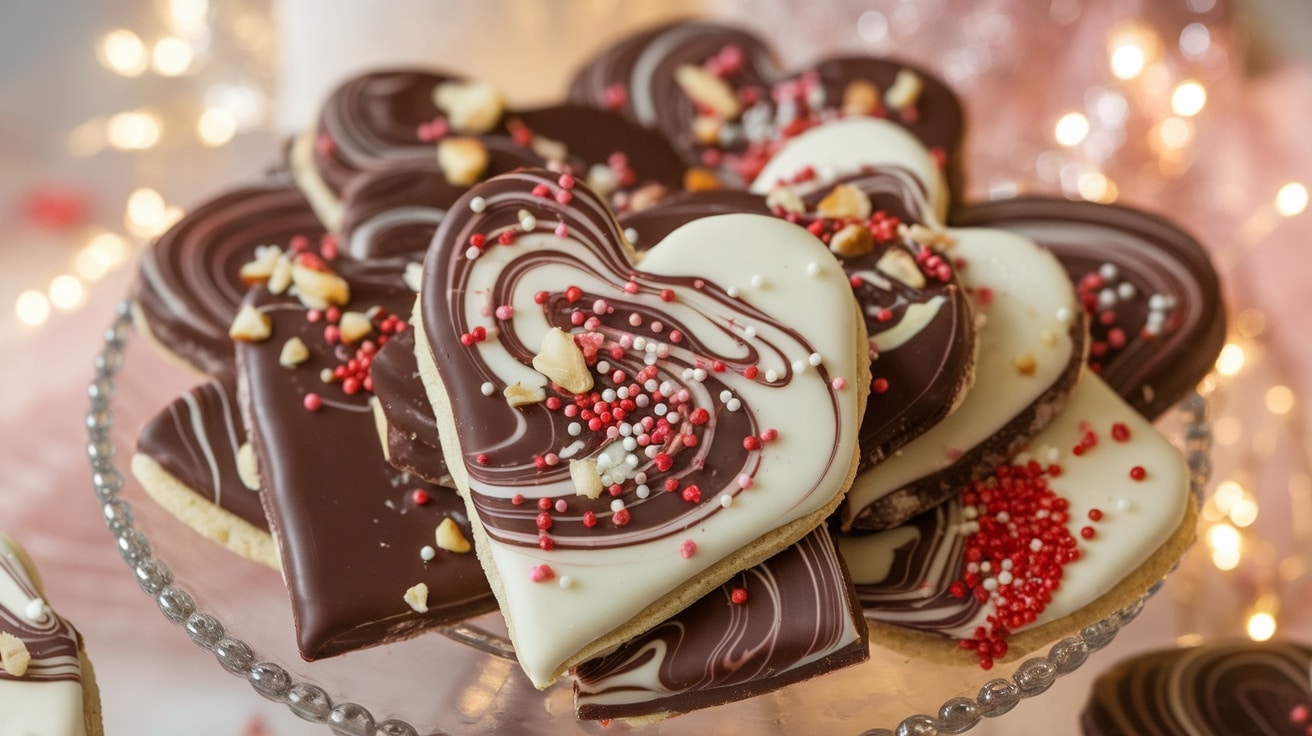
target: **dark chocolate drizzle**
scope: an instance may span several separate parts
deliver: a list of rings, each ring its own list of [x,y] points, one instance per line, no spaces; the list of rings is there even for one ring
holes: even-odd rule
[[[151,336],[165,349],[202,373],[215,374],[231,369],[234,351],[228,332],[247,287],[238,275],[241,267],[253,259],[257,246],[274,245],[286,248],[293,237],[302,236],[317,244],[325,232],[303,194],[287,180],[280,178],[264,183],[244,186],[210,199],[183,217],[144,252],[131,294]]]
[[[1025,197],[967,205],[953,212],[950,219],[953,225],[990,227],[1011,230],[1029,237],[1055,253],[1082,292],[1089,314],[1090,343],[1089,364],[1096,373],[1143,415],[1153,420],[1189,393],[1209,372],[1225,340],[1225,310],[1218,279],[1204,246],[1179,227],[1151,214],[1121,206],[1039,197]],[[1150,300],[1156,295],[1167,298],[1175,306],[1164,310],[1165,320],[1159,335],[1146,334]],[[1128,298],[1117,297],[1110,307],[1098,304],[1098,293],[1105,288],[1114,292],[1120,282],[1132,285],[1134,293]],[[1090,281],[1106,263],[1114,266],[1118,275],[1103,285]],[[1120,347],[1109,336],[1113,329],[1121,331],[1126,341]]]
[[[1081,717],[1082,732],[1088,736],[1170,736],[1187,733],[1196,736],[1232,736],[1236,734],[1261,734],[1265,736],[1305,736],[1312,725],[1312,684],[1308,670],[1312,664],[1312,648],[1302,643],[1278,640],[1269,642],[1231,641],[1209,643],[1190,648],[1156,650],[1124,660],[1097,678]]]
[[[468,539],[473,539],[463,503],[451,489],[433,486],[393,468],[385,460],[365,390],[349,396],[336,384],[324,384],[320,374],[349,358],[325,340],[324,323],[308,321],[306,308],[293,298],[273,295],[262,287],[252,289],[246,303],[267,313],[273,323],[273,337],[259,343],[238,343],[237,354],[243,409],[260,466],[265,510],[275,534],[292,601],[299,647],[304,658],[316,659],[409,636],[490,610],[496,606],[476,555],[438,551],[435,561],[424,563],[419,548],[434,543],[434,529],[445,517],[455,519]],[[414,299],[392,264],[341,260],[333,268],[351,284],[349,309],[364,311],[382,307],[375,324],[386,315],[408,315]],[[311,358],[291,371],[278,362],[282,344],[295,334],[309,347]],[[402,599],[406,590],[420,581],[429,585],[428,612],[417,613]],[[319,411],[308,411],[303,404],[306,393],[321,394],[325,403]],[[429,501],[417,504],[411,491],[424,489]]]
[[[677,615],[624,644],[610,654],[583,663],[574,669],[576,713],[580,719],[591,720],[686,712],[758,695],[868,659],[866,626],[859,607],[854,601],[850,577],[824,525],[761,564],[743,571]],[[633,684],[625,675],[637,668],[650,667],[652,658],[658,658],[657,679],[649,688]],[[746,591],[746,603],[732,603],[734,589]]]
[[[10,674],[0,666],[0,680],[39,682],[63,681],[82,682],[79,634],[69,622],[56,614],[47,605],[37,619],[28,618],[27,611],[13,610],[0,604],[0,632],[9,633],[23,642],[31,658],[26,673],[20,677]],[[17,556],[6,555],[0,546],[0,576],[9,578],[13,585],[30,600],[43,598],[27,570]]]

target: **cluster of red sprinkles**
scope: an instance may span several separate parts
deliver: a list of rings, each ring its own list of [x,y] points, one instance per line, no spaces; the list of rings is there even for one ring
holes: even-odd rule
[[[1069,502],[1049,488],[1049,479],[1062,473],[1059,464],[1044,465],[1032,460],[1027,463],[999,466],[989,478],[974,483],[963,492],[961,499],[968,518],[972,516],[979,528],[966,539],[964,554],[966,562],[965,575],[950,585],[949,594],[959,598],[971,596],[981,603],[992,603],[993,609],[986,626],[978,626],[971,638],[960,640],[960,648],[976,651],[981,668],[988,669],[1007,652],[1009,632],[1035,621],[1061,583],[1064,565],[1081,557],[1076,538],[1069,532]]]

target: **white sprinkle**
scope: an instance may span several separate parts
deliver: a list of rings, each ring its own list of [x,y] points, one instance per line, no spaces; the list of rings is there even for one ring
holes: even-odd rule
[[[978,516],[978,509],[974,506],[967,506],[963,508],[963,517],[967,520],[975,520]]]
[[[637,440],[630,435],[622,440],[622,445],[626,451],[631,452],[637,449]]]
[[[749,339],[754,339],[757,334],[757,329],[753,326],[750,325],[744,328],[744,336]]]
[[[671,411],[667,416],[668,421],[673,424],[677,424],[681,423],[682,419],[682,415],[676,411]]]
[[[570,435],[576,437],[580,435],[582,430],[581,424],[577,422],[572,422],[567,425],[567,430]]]
[[[636,468],[641,460],[635,455],[629,454],[625,456],[624,463],[626,469],[630,471]],[[636,441],[635,446],[633,449],[636,449]]]
[[[598,373],[606,374],[610,372],[610,365],[608,361],[603,360],[596,363],[596,369]]]
[[[986,573],[990,573],[992,570],[992,564],[987,560],[983,560],[979,566],[980,572]]]
[[[624,230],[624,238],[631,244],[637,244],[639,235],[635,228],[631,227]]]
[[[656,445],[650,445],[645,448],[644,453],[649,459],[654,459],[660,452],[660,447]]]
[[[640,336],[635,336],[633,340],[633,348],[640,351],[644,350],[648,341],[644,337]]]
[[[648,379],[643,385],[644,390],[651,392],[657,391],[660,387],[660,383],[653,379]]]
[[[615,390],[617,398],[622,399],[628,399],[630,396],[629,386],[622,386]]]
[[[658,416],[664,416],[669,410],[667,405],[663,402],[655,405],[652,409],[654,414]]]
[[[572,587],[573,583],[571,577],[567,575],[562,576],[558,577],[558,584],[560,588],[565,589]]]
[[[719,399],[722,403],[726,402],[734,396],[731,391],[726,389],[721,391],[719,395]]]
[[[1117,278],[1118,274],[1118,270],[1115,264],[1108,262],[1101,265],[1098,272],[1103,279],[1109,281]]]
[[[722,508],[728,508],[732,505],[733,501],[733,495],[726,493],[719,496],[719,502]]]
[[[1004,586],[1012,584],[1013,576],[1011,572],[1003,570],[997,577],[997,583]]]
[[[517,214],[521,230],[528,232],[532,231],[536,226],[537,222],[535,216],[526,210],[519,210]]]
[[[465,251],[465,255],[468,260],[474,260],[478,258],[481,252],[478,248],[473,246],[469,246]]]
[[[636,405],[641,408],[645,408],[650,405],[651,397],[646,394],[641,394],[634,399]]]
[[[794,372],[799,374],[804,372],[806,370],[807,364],[804,360],[798,359],[793,361],[792,366]]]
[[[689,367],[684,369],[681,373],[682,377],[685,382],[691,381],[692,377],[692,371],[693,369]]]
[[[599,471],[603,471],[611,468],[614,464],[613,458],[608,454],[602,454],[596,458],[596,466]]]
[[[612,512],[617,512],[622,510],[626,507],[623,499],[618,498],[611,501],[610,508]]]
[[[966,571],[969,573],[979,573],[980,569],[979,563],[975,562],[969,562],[966,567]]]
[[[1004,558],[1001,563],[1001,566],[1004,571],[1008,571],[1012,570],[1014,566],[1014,562],[1009,558]]]
[[[1117,302],[1117,296],[1114,290],[1110,288],[1104,288],[1098,293],[1098,309],[1108,309],[1114,306]]]
[[[436,558],[436,551],[434,547],[427,545],[420,548],[420,556],[422,560],[426,562],[431,561]]]
[[[674,386],[668,381],[664,381],[660,383],[659,388],[660,393],[667,396],[671,395],[674,391]]]
[[[650,487],[645,484],[641,484],[636,487],[635,491],[638,498],[644,499],[649,497],[650,493]]]
[[[778,373],[773,369],[768,369],[765,373],[765,378],[767,382],[772,383],[778,380]]]
[[[614,389],[606,388],[602,393],[602,400],[608,403],[613,402],[617,397],[616,393]]]
[[[46,618],[50,610],[43,598],[38,597],[30,600],[26,606],[24,612],[25,617],[30,621],[38,622]]]
[[[1128,300],[1133,298],[1136,294],[1136,289],[1133,283],[1126,281],[1119,283],[1116,289],[1118,297],[1122,300]]]
[[[639,472],[634,475],[633,479],[635,483],[642,484],[647,483],[647,474],[644,472]]]
[[[1059,323],[1064,324],[1070,324],[1073,318],[1073,313],[1068,307],[1060,307],[1057,311],[1055,316]]]
[[[751,277],[751,284],[753,288],[759,289],[764,287],[767,283],[764,277],[760,274],[756,274]]]
[[[475,213],[482,213],[486,208],[486,202],[484,198],[480,196],[476,196],[470,200],[469,206],[471,211]]]
[[[1032,552],[1039,552],[1044,546],[1042,541],[1038,538],[1032,538],[1029,546]]]
[[[739,296],[739,292],[738,288],[734,286],[731,286],[726,289],[726,294],[731,298],[736,298]]]
[[[807,263],[806,270],[807,274],[811,276],[818,276],[821,272],[821,268],[819,264],[814,262]]]
[[[822,358],[820,354],[813,352],[808,357],[808,362],[811,366],[816,367],[820,366],[822,362]]]
[[[995,518],[1000,523],[1008,523],[1010,520],[1010,516],[1009,512],[1002,511],[997,514]]]
[[[693,372],[693,380],[700,382],[706,381],[707,374],[706,370],[701,368],[696,368]]]
[[[1151,310],[1163,310],[1168,308],[1168,296],[1161,294],[1153,294],[1149,299],[1148,305]]]
[[[725,403],[725,408],[730,411],[734,412],[738,411],[741,407],[741,402],[738,398],[734,398]]]
[[[495,387],[493,383],[489,382],[484,382],[481,387],[481,391],[484,396],[492,396],[495,391]]]
[[[1127,498],[1122,498],[1117,500],[1116,505],[1117,510],[1124,512],[1132,511],[1134,508],[1133,502]]]
[[[981,584],[984,589],[990,592],[994,591],[997,589],[999,582],[997,578],[990,577],[983,580]]]

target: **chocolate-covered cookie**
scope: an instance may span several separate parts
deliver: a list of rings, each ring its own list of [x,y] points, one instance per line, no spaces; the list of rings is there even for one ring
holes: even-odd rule
[[[243,272],[262,246],[317,248],[331,241],[303,194],[285,177],[269,181],[241,186],[214,197],[194,208],[143,251],[131,294],[136,324],[166,353],[201,373],[218,374],[231,369],[234,351],[228,331],[250,280]]]
[[[668,618],[732,576],[805,535],[833,509],[856,467],[856,427],[868,382],[863,323],[842,271],[814,235],[775,218],[741,214],[695,220],[635,260],[603,199],[567,175],[528,170],[497,177],[472,189],[444,219],[425,262],[416,353],[435,411],[450,471],[468,500],[478,543],[524,670],[541,686],[571,667]]]
[[[495,604],[469,541],[471,533],[464,506],[451,489],[432,486],[387,464],[370,404],[371,386],[369,363],[379,346],[404,329],[415,296],[392,263],[340,259],[329,263],[304,252],[290,257],[296,270],[290,287],[279,290],[270,282],[252,289],[234,326],[243,410],[258,462],[264,502],[290,592],[300,651],[305,658],[314,659],[400,639],[492,609]]]
[[[945,84],[924,70],[895,60],[866,56],[826,58],[802,70],[785,73],[764,41],[741,29],[705,21],[680,21],[632,34],[595,55],[578,70],[570,83],[569,98],[620,112],[646,126],[660,131],[676,146],[689,166],[708,167],[733,186],[750,186],[770,159],[786,141],[813,127],[843,117],[885,119],[909,131],[953,171],[962,132],[962,111],[958,99]]]
[[[1088,363],[1096,372],[1144,415],[1154,419],[1189,393],[1210,370],[1225,340],[1225,311],[1219,281],[1205,249],[1194,237],[1162,218],[1128,207],[1041,197],[1024,197],[971,204],[954,211],[950,220],[956,225],[1003,228],[1026,235],[1056,254],[1076,285],[1080,301],[1089,316],[1090,341]]]
[[[675,189],[681,187],[684,168],[662,137],[609,112],[577,103],[525,110],[509,109],[492,83],[444,72],[416,69],[395,69],[370,72],[345,81],[324,102],[314,130],[301,136],[291,145],[290,164],[295,177],[325,222],[335,228],[343,219],[340,201],[356,176],[407,161],[436,162],[450,185],[465,188],[481,179],[521,167],[552,165],[592,180],[595,186],[625,195],[646,184]]]
[[[1312,728],[1312,647],[1289,639],[1261,642],[1232,640],[1207,643],[1193,647],[1150,651],[1124,660],[1096,678],[1081,718],[1082,733],[1086,736],[1162,736],[1187,733],[1202,736],[1230,736],[1234,734],[1261,734],[1273,736],[1305,736]]]

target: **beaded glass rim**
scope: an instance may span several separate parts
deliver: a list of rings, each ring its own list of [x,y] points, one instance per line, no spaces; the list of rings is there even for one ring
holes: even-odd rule
[[[233,635],[216,617],[201,610],[192,595],[176,581],[165,562],[152,556],[149,538],[136,527],[132,506],[119,496],[126,480],[115,462],[116,449],[112,434],[114,419],[111,405],[133,325],[128,301],[118,303],[114,322],[103,332],[103,346],[94,359],[95,376],[87,388],[90,405],[86,420],[92,486],[119,551],[145,593],[153,597],[166,619],[182,627],[195,644],[212,653],[227,672],[247,680],[255,691],[270,701],[283,703],[301,719],[325,724],[340,736],[419,736],[420,730],[402,719],[389,719],[378,723],[366,706],[335,698],[318,685],[298,681],[281,665],[261,659],[249,644]],[[1092,653],[1110,644],[1123,626],[1133,620],[1165,581],[1158,581],[1139,600],[1051,646],[1046,654],[1023,661],[1010,678],[995,678],[985,683],[974,697],[962,696],[946,701],[936,715],[914,714],[902,720],[895,729],[871,728],[860,736],[932,736],[967,732],[983,719],[1005,715],[1022,700],[1046,692],[1057,679],[1078,669]],[[1195,392],[1182,401],[1179,409],[1184,421],[1184,450],[1190,471],[1191,490],[1200,501],[1211,474],[1208,402]],[[494,656],[515,660],[514,650],[506,638],[472,625],[459,624],[438,630],[448,638]],[[450,736],[439,729],[431,736]]]

